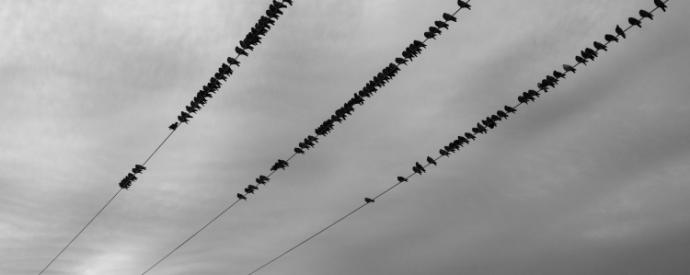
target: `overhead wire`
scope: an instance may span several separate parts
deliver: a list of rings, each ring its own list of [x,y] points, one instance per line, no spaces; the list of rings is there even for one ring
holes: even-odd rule
[[[267,261],[247,274],[250,275],[254,274],[274,263],[281,258],[296,250],[298,248],[337,225],[361,210],[366,206],[373,203],[378,199],[399,186],[400,185],[416,175],[420,175],[425,172],[416,172],[404,177],[399,177],[405,180],[401,180],[371,198],[365,198],[365,202],[355,208],[331,223],[316,232],[309,235],[304,239],[276,256]],[[435,162],[445,156],[442,154],[434,158],[432,158]],[[661,7],[658,6],[650,11],[652,14]],[[426,169],[433,163],[428,163],[422,166],[422,167]],[[523,104],[522,102],[512,106],[516,108]],[[632,28],[632,25],[625,29],[626,32]],[[663,2],[665,4],[670,0],[658,0]],[[580,64],[582,62],[578,62],[574,67]],[[645,18],[641,18],[639,20],[641,21]],[[608,41],[606,45],[611,44]],[[616,37],[620,38],[620,34]],[[575,72],[571,73],[575,75]],[[486,135],[486,132],[482,133]],[[416,165],[419,165],[418,161]],[[455,141],[451,143],[457,142]]]
[[[120,188],[115,193],[89,220],[68,242],[39,272],[38,275],[43,274],[85,231],[94,221],[97,217],[101,215],[106,208],[120,195],[123,189],[129,189],[132,183],[137,180],[136,174],[140,173],[147,168],[145,167],[150,161],[167,142],[170,138],[179,128],[177,122],[169,127],[170,131],[151,153],[147,157],[141,164],[137,164],[133,169],[120,183]],[[240,45],[245,46],[250,42],[250,47],[257,44],[261,40],[248,42],[248,37],[253,38],[248,34],[244,41],[240,41]],[[228,62],[232,59],[237,61],[241,55],[237,47],[235,50],[238,54],[233,58],[228,58]],[[277,1],[273,1],[269,9],[270,11],[276,5]],[[279,3],[289,3],[291,7],[293,1],[287,0],[289,1],[282,1]],[[258,22],[249,34],[253,34],[257,28]],[[211,79],[215,79],[219,83],[221,82],[215,78],[219,77],[217,72]],[[263,21],[267,17],[263,15],[259,22]],[[267,30],[260,34],[264,36],[267,32]],[[267,11],[267,15],[270,16],[269,11]],[[214,89],[218,90],[220,86]],[[199,97],[199,92],[196,96]],[[233,206],[230,206],[226,211]],[[285,8],[287,6],[283,4]],[[275,21],[272,22],[274,25]]]
[[[206,229],[209,225],[216,221],[219,217],[223,215],[236,205],[240,200],[246,200],[248,195],[252,192],[259,189],[257,186],[249,185],[256,188],[249,192],[247,188],[245,188],[245,193],[237,193],[237,199],[234,201],[227,207],[222,210],[209,222],[203,226],[198,230],[187,238],[178,246],[174,248],[164,256],[160,259],[152,266],[147,269],[143,274],[147,273],[161,262],[166,259],[183,246],[190,240],[202,231]],[[260,175],[260,177],[256,179],[257,185],[264,184],[269,181],[272,177],[280,168],[274,169],[271,167],[270,172],[265,175]],[[285,160],[280,159],[274,166],[275,168],[277,164],[282,161],[286,163],[288,162],[298,155],[297,150]],[[457,9],[451,14],[454,18],[463,8],[462,7]],[[420,43],[425,43],[432,38],[426,38]],[[464,3],[468,3],[471,1],[469,0],[462,2]],[[405,59],[410,61],[414,58],[407,58]],[[266,179],[261,183],[260,178]],[[328,133],[318,134],[324,136]],[[284,166],[283,169],[288,166]]]

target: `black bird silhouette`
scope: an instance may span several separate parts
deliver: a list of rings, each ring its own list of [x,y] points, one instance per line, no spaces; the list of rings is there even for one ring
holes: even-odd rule
[[[655,19],[653,18],[653,14],[645,10],[639,10],[639,14],[641,17],[642,18],[649,18],[651,20]]]
[[[257,177],[255,181],[258,183],[256,184],[263,184],[265,185],[269,180],[270,182],[270,178],[267,177],[263,175],[259,175],[261,176]]]
[[[238,55],[241,55],[248,56],[248,53],[243,49],[239,47],[237,47],[236,46],[235,51]]]
[[[174,131],[175,130],[176,130],[179,124],[177,123],[179,122],[175,122],[173,123],[168,127],[169,129]]]
[[[240,62],[236,59],[232,57],[228,57],[227,59],[227,63],[230,65],[235,65],[239,66],[240,64]]]
[[[375,201],[376,200],[366,197],[364,199],[366,203],[374,203]]]
[[[281,9],[287,7],[286,5],[281,2],[279,2],[275,0],[274,0],[272,4],[273,5],[277,7],[279,9]]]
[[[242,195],[244,194],[238,193],[237,194],[237,198],[240,200],[247,200],[246,196]]]
[[[471,5],[468,3],[461,0],[458,0],[458,5],[460,8],[460,9],[464,8],[470,10],[471,10]]]
[[[396,63],[401,65],[406,64],[407,64],[407,59],[398,57],[398,58],[395,59],[395,61]]]
[[[283,2],[289,4],[291,7],[293,4],[293,0],[283,0]]]
[[[619,42],[618,38],[615,36],[610,34],[606,34],[608,35],[605,35],[605,40],[610,43],[613,42]]]
[[[553,76],[558,79],[563,79],[565,78],[565,74],[562,73],[562,72],[555,70],[554,69]]]
[[[625,31],[618,25],[617,25],[615,30],[616,34],[620,36],[625,39],[626,37]]]
[[[638,27],[641,28],[641,21],[639,19],[632,17],[631,16],[628,20],[628,21],[630,24]]]
[[[439,28],[432,26],[430,27],[429,28],[429,32],[436,34],[442,34],[442,32]]]
[[[576,73],[576,69],[572,66],[567,64],[564,64],[563,67],[566,72],[569,72]]]
[[[449,29],[449,25],[445,22],[441,21],[435,21],[434,23],[437,28],[442,29]]]
[[[146,170],[146,167],[142,165],[138,164],[135,164],[135,166],[132,170],[133,173],[136,174],[142,173],[142,171]]]
[[[450,21],[457,22],[457,18],[454,16],[450,14],[446,13],[445,12],[442,16],[445,21]]]
[[[407,179],[405,177],[399,176],[397,178],[398,182],[407,182]]]
[[[598,57],[598,53],[597,51],[590,48],[587,48],[583,51],[589,56]]]
[[[607,51],[607,46],[597,41],[595,41],[594,40],[593,45],[597,50],[602,50]]]
[[[296,147],[295,149],[294,147],[294,152],[298,154],[304,154],[305,152],[304,150],[298,147]]]
[[[419,172],[417,173],[421,174],[427,171],[425,169],[419,162],[416,162],[414,168],[416,168]]]
[[[424,37],[428,39],[436,39],[435,36],[436,38],[436,34],[432,32],[429,31],[424,33]]]
[[[507,113],[501,110],[499,110],[498,112],[497,110],[497,115],[503,119],[507,119],[509,117]]]
[[[254,189],[250,188],[245,188],[244,190],[246,194],[252,194],[254,193]]]
[[[510,106],[506,106],[508,105],[504,106],[504,110],[508,113],[515,113],[517,110],[514,108]]]
[[[663,10],[662,11],[666,12],[667,6],[665,2],[661,0],[654,0],[654,4],[659,8]]]
[[[465,136],[467,139],[476,140],[476,136],[475,136],[471,133],[467,132],[466,131]],[[503,112],[501,111],[500,111],[498,112]]]
[[[439,152],[440,155],[448,157],[449,155],[448,151],[444,150],[445,149],[440,149]]]
[[[428,156],[426,160],[427,160],[427,162],[436,166],[437,164],[437,163],[434,159],[429,156]]]
[[[584,57],[580,56],[576,56],[575,59],[578,63],[583,63],[581,64],[585,65],[587,64],[587,60]]]

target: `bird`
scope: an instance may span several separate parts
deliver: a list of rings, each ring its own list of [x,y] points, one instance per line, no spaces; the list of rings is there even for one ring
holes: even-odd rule
[[[398,57],[398,58],[395,59],[395,62],[401,65],[403,65],[407,64],[408,60],[407,62],[407,59]]]
[[[625,31],[618,25],[617,25],[615,30],[616,34],[620,36],[625,39],[626,37]]]
[[[445,149],[440,149],[439,152],[440,155],[448,157],[449,155],[448,151],[444,150]]]
[[[436,34],[432,32],[428,31],[424,33],[424,37],[427,39],[436,39]]]
[[[175,122],[171,124],[168,128],[173,131],[175,131],[177,128],[179,124],[177,123],[179,122]]]
[[[653,14],[648,11],[641,9],[640,11],[639,9],[639,14],[641,17],[642,18],[649,18],[651,20],[655,19],[653,18]]]
[[[442,29],[447,29],[447,30],[449,29],[449,25],[445,22],[441,21],[435,21],[434,23],[437,28]]]
[[[458,0],[458,5],[460,8],[461,9],[465,8],[466,9],[471,10],[471,5],[468,3],[461,0]]]
[[[576,69],[572,66],[567,64],[564,64],[563,67],[565,71],[565,72],[569,72],[576,73]]]
[[[240,193],[237,193],[237,198],[240,200],[247,200],[246,196]]]
[[[509,117],[506,112],[505,112],[501,110],[499,110],[498,112],[497,110],[497,115],[503,119],[507,119]]]
[[[270,182],[270,178],[267,177],[263,175],[259,175],[261,176],[257,177],[255,181],[258,183],[256,184],[263,184],[265,185],[269,180]]]
[[[364,199],[366,203],[374,203],[375,201],[376,200],[366,197]]]
[[[587,63],[586,59],[581,56],[576,56],[575,59],[578,63],[582,63],[582,64],[586,65]]]
[[[471,133],[467,132],[466,131],[465,136],[467,139],[476,140],[476,136]]]
[[[437,163],[434,159],[429,156],[428,155],[427,159],[426,159],[429,164],[433,164],[435,167],[437,164]]]
[[[449,21],[457,22],[457,18],[454,16],[450,14],[446,13],[445,12],[442,16],[444,20],[448,22]]]
[[[135,164],[135,166],[132,170],[133,173],[136,174],[142,173],[142,171],[146,170],[146,167],[142,165],[138,164]]]
[[[605,40],[610,43],[613,42],[619,42],[618,38],[615,36],[611,34],[606,34],[605,36]]]
[[[239,66],[240,64],[240,62],[236,59],[232,57],[228,57],[227,59],[227,63],[230,65],[234,65]]]
[[[437,27],[432,26],[430,27],[429,28],[429,32],[437,34],[442,34],[442,31]]]
[[[517,110],[514,108],[510,106],[506,106],[508,105],[504,106],[504,110],[508,113],[515,113]]]
[[[293,4],[293,0],[283,0],[283,2],[289,4],[291,7]]]
[[[243,49],[239,47],[237,47],[236,46],[235,51],[238,55],[241,55],[248,56],[248,53]]]
[[[406,182],[408,181],[405,177],[399,176],[397,178],[398,183],[399,182]]]
[[[641,28],[641,21],[639,19],[632,17],[631,16],[628,20],[628,21],[630,24],[638,27]]]
[[[593,45],[597,50],[602,50],[607,51],[607,46],[597,41],[595,41],[594,40]]]
[[[298,147],[296,147],[295,149],[294,147],[294,152],[297,154],[304,154],[305,152],[304,150]]]
[[[248,187],[244,189],[245,193],[248,194],[252,194],[254,193],[254,189]]]
[[[659,8],[663,10],[662,11],[666,12],[667,6],[665,2],[661,0],[654,0],[654,4]]]
[[[427,171],[425,169],[419,162],[416,162],[414,168],[415,168],[419,171],[421,171],[417,173],[421,174]]]
[[[553,76],[558,79],[563,79],[565,78],[565,74],[562,73],[562,72],[555,70],[554,69]]]

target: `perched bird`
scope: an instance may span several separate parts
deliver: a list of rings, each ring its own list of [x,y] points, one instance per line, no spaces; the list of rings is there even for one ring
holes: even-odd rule
[[[653,14],[645,10],[641,10],[643,9],[639,10],[639,14],[641,17],[642,18],[647,18],[651,20],[655,19],[653,18]]]
[[[427,159],[426,159],[429,164],[433,164],[435,167],[437,164],[437,163],[434,159],[429,156],[428,155]]]
[[[461,9],[465,8],[466,9],[471,10],[471,5],[468,3],[461,0],[458,0],[458,5],[460,8]]]
[[[407,64],[408,60],[407,62],[407,59],[398,57],[398,58],[395,59],[395,62],[401,65],[403,65]]]
[[[237,194],[237,198],[240,200],[247,200],[246,196],[242,195],[244,194],[238,193]]]
[[[666,12],[667,6],[665,2],[661,0],[654,0],[654,4],[659,8],[663,10],[662,11]]]
[[[291,7],[293,4],[293,0],[283,0],[283,2],[289,4]]]
[[[232,57],[228,57],[227,59],[227,63],[230,65],[234,65],[239,66],[240,64],[240,62],[234,58]]]
[[[449,155],[448,151],[443,149],[440,149],[439,152],[440,155],[448,157]]]
[[[593,45],[597,50],[602,50],[607,51],[607,46],[597,41],[595,41],[594,40]]]
[[[248,53],[243,49],[239,47],[237,47],[236,46],[235,51],[238,55],[241,55],[248,56]]]
[[[639,19],[632,17],[631,16],[628,20],[628,21],[630,24],[638,27],[641,28],[641,21]]]
[[[572,66],[567,64],[564,64],[563,67],[565,71],[565,72],[569,72],[576,73],[576,69]]]
[[[617,25],[615,30],[616,34],[620,36],[625,39],[626,37],[625,31],[618,25]]]
[[[499,110],[498,112],[497,110],[497,115],[502,118],[505,119],[507,119],[509,117],[506,112],[505,112],[501,110]]]
[[[264,184],[264,185],[269,181],[271,180],[267,177],[263,175],[261,175],[255,179],[256,183],[259,184]]]
[[[454,16],[450,14],[446,13],[445,12],[442,16],[445,21],[450,21],[457,22],[457,18]]]
[[[366,203],[374,203],[375,201],[376,200],[366,197],[364,199]]]
[[[250,188],[248,188],[248,187],[244,189],[245,193],[248,194],[252,194],[254,193],[254,189]]]
[[[137,174],[142,173],[142,171],[146,170],[146,167],[142,165],[138,164],[137,163],[133,169],[132,168],[132,173]]]
[[[585,65],[587,64],[587,60],[584,57],[580,56],[576,56],[575,59],[578,63],[581,63]]]
[[[424,33],[424,37],[428,39],[436,39],[436,34],[432,32],[428,31]]]
[[[449,29],[449,25],[445,22],[441,21],[435,21],[434,23],[437,28],[442,29],[447,29],[447,30]]]
[[[399,176],[397,178],[398,182],[406,182],[408,181],[405,177]]]
[[[421,172],[417,172],[420,174],[426,172],[425,168],[418,162],[416,162],[414,167],[418,169],[418,171],[422,171]]]
[[[296,147],[295,149],[294,147],[294,152],[298,154],[304,154],[305,152],[304,150],[298,147]]]
[[[432,26],[430,27],[429,28],[429,32],[437,34],[442,34],[442,32],[439,28]]]
[[[553,76],[558,79],[563,79],[565,78],[565,74],[563,74],[563,73],[556,70],[553,72]]]
[[[515,113],[517,110],[514,108],[510,106],[506,106],[508,105],[504,106],[504,110],[508,113]]]
[[[171,124],[168,128],[173,131],[177,129],[178,125],[179,125],[178,122],[173,122],[175,123]]]
[[[606,34],[608,35],[605,35],[605,40],[610,43],[613,42],[619,42],[618,38],[615,36],[610,34]]]
[[[466,131],[465,136],[467,139],[476,140],[476,136],[475,136],[471,133],[467,132]],[[501,112],[500,110],[499,112]]]

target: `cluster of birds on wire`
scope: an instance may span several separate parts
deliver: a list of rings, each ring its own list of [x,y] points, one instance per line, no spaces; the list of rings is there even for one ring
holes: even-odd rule
[[[456,14],[463,9],[471,9],[469,2],[458,0],[458,4],[459,8],[452,14],[448,13],[443,13],[440,20],[436,20],[423,35],[427,38],[423,41],[417,40],[413,40],[405,50],[401,52],[401,57],[397,57],[370,80],[344,104],[314,130],[315,135],[309,135],[302,140],[293,150],[294,154],[304,154],[310,149],[314,147],[319,140],[319,136],[324,137],[333,131],[336,123],[343,123],[355,110],[355,105],[364,105],[366,99],[371,97],[380,89],[390,82],[398,73],[401,65],[406,65],[418,57],[427,46],[425,42],[430,39],[435,39],[438,35],[442,34],[442,29],[449,30],[449,22],[457,22]],[[237,198],[241,200],[246,200],[248,194],[253,194],[257,190],[259,185],[265,185],[270,179],[270,175],[274,172],[280,169],[285,170],[289,165],[288,160],[278,159],[270,168],[271,173],[269,176],[261,175],[255,179],[256,185],[250,184],[244,189],[244,193],[237,193]]]
[[[598,51],[607,51],[607,47],[610,43],[618,42],[627,37],[625,32],[634,26],[641,27],[642,20],[646,19],[653,20],[653,12],[659,8],[666,13],[667,5],[663,0],[653,0],[656,7],[652,11],[640,10],[639,12],[640,18],[631,17],[627,19],[631,26],[624,29],[617,25],[615,28],[615,35],[611,34],[606,34],[604,39],[608,42],[603,43],[596,41],[593,43],[596,50],[583,50],[580,55],[576,56],[576,64],[572,65],[563,64],[564,72],[554,71],[553,75],[549,75],[543,80],[537,84],[539,91],[525,92],[518,96],[518,103],[514,106],[505,106],[494,114],[488,116],[472,128],[471,132],[467,132],[459,136],[447,145],[439,149],[439,156],[435,158],[428,156],[424,165],[419,162],[415,163],[412,168],[413,173],[407,177],[397,176],[397,183],[373,197],[365,197],[363,204],[338,219],[285,251],[252,271],[250,275],[255,273],[276,261],[317,236],[321,234],[360,210],[366,205],[373,203],[377,199],[401,184],[408,181],[412,177],[416,175],[421,175],[426,172],[426,168],[432,165],[437,167],[439,159],[449,156],[476,139],[479,134],[488,134],[488,129],[493,129],[497,126],[497,122],[508,118],[510,114],[514,114],[519,106],[523,104],[527,105],[529,101],[534,101],[534,97],[539,97],[539,92],[548,92],[548,88],[555,88],[558,79],[564,79],[568,73],[576,74],[575,67],[581,64],[586,65],[587,60],[592,61],[597,57]],[[588,52],[590,54],[582,54]]]
[[[413,176],[425,173],[428,166],[432,165],[436,166],[440,158],[449,156],[476,139],[478,135],[488,133],[488,129],[494,129],[498,122],[508,118],[510,114],[515,113],[520,105],[535,101],[542,93],[548,92],[550,88],[555,88],[560,79],[564,79],[568,73],[576,73],[576,67],[587,63],[596,59],[600,51],[607,51],[609,44],[626,38],[626,31],[635,26],[641,28],[643,19],[654,20],[653,12],[657,9],[667,10],[666,0],[653,0],[656,7],[653,11],[639,10],[640,18],[632,17],[628,18],[629,27],[624,29],[617,25],[615,29],[615,34],[606,34],[604,38],[606,42],[602,43],[598,41],[593,42],[593,49],[589,47],[581,51],[579,55],[575,57],[576,65],[563,64],[563,72],[556,70],[537,83],[538,90],[529,90],[518,96],[518,104],[514,106],[508,106],[487,117],[470,130],[439,150],[439,156],[435,158],[427,156],[425,166],[418,162],[412,167],[413,174],[406,177],[397,176],[397,185],[406,182]],[[434,39],[442,33],[441,29],[449,29],[448,21],[457,22],[455,15],[462,9],[472,9],[468,1],[458,0],[459,9],[453,14],[444,13],[441,20],[436,21],[424,35],[426,39],[422,41],[414,40],[402,53],[402,57],[395,58],[395,63],[391,63],[372,79],[332,116],[314,130],[317,136],[325,136],[332,131],[335,122],[342,123],[354,110],[354,105],[363,105],[365,98],[370,97],[389,82],[400,70],[399,66],[404,65],[418,56],[426,46],[425,42],[430,39]],[[227,77],[233,74],[231,65],[240,66],[238,59],[242,55],[247,56],[267,33],[288,5],[292,6],[293,0],[285,0],[279,1],[273,0],[266,12],[235,49],[236,57],[228,57],[227,64],[223,63],[217,72],[178,116],[178,120],[168,127],[173,133],[181,123],[188,123],[192,113],[198,112],[219,89],[222,81],[227,81]],[[119,184],[122,189],[129,189],[133,182],[137,180],[137,174],[141,174],[147,168],[141,164],[136,164]],[[246,195],[252,194],[258,189],[258,185],[266,184],[271,178],[261,175],[255,179],[257,185],[249,185],[244,189],[245,193],[237,193],[238,200],[246,200]],[[295,154],[303,154],[318,142],[318,138],[309,134],[294,150]],[[280,159],[269,169],[274,172],[289,166],[288,161]],[[375,202],[373,198],[366,197],[363,201],[367,204]]]
[[[219,67],[217,71],[203,87],[198,91],[196,95],[177,117],[177,120],[168,127],[171,131],[175,131],[181,123],[187,124],[193,118],[192,114],[199,112],[213,95],[221,88],[222,82],[226,82],[230,76],[234,73],[232,66],[240,66],[239,56],[249,56],[249,51],[253,51],[255,46],[259,45],[262,39],[275,24],[279,17],[284,14],[282,10],[289,5],[293,6],[293,0],[283,0],[281,1],[273,0],[266,12],[259,19],[243,39],[238,42],[239,46],[235,47],[236,57],[228,57],[226,61]],[[128,190],[137,179],[136,175],[147,169],[142,165],[136,164],[132,171],[125,176],[119,183],[120,188]]]

